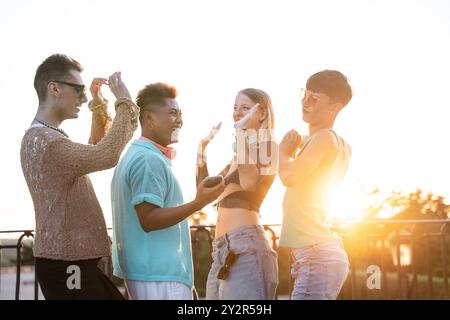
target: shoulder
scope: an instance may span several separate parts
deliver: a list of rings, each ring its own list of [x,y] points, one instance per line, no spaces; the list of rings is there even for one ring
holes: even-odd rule
[[[51,129],[43,127],[32,127],[27,130],[26,131],[23,137],[24,142],[32,140],[35,141],[39,140],[46,141],[52,141],[60,139],[65,139],[69,141],[71,140],[67,139],[63,136],[57,132]]]
[[[26,145],[32,144],[34,148],[47,150],[48,149],[53,148],[58,145],[63,145],[69,143],[73,143],[71,140],[63,136],[59,133],[51,129],[38,127],[36,128],[31,128],[27,130],[22,140],[22,148]]]
[[[330,150],[337,150],[339,145],[338,138],[337,134],[333,131],[329,130],[321,130],[313,134],[313,135],[310,143],[322,148],[324,148]]]
[[[339,138],[335,132],[330,130],[321,130],[313,134],[310,141],[306,147],[305,152],[308,152],[308,154],[317,160],[322,159],[326,163],[330,163],[334,161],[338,153],[339,147]]]
[[[132,145],[130,148],[131,154],[127,161],[130,167],[130,170],[137,171],[143,171],[141,170],[149,171],[153,173],[158,172],[162,172],[167,170],[167,166],[162,156],[148,149],[137,146],[137,147]]]

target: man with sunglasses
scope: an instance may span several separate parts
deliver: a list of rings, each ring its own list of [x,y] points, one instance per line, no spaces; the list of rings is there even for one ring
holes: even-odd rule
[[[24,175],[34,204],[36,225],[34,248],[36,275],[43,293],[46,299],[123,299],[121,294],[114,285],[97,266],[101,257],[110,257],[110,243],[102,211],[88,176],[89,173],[107,169],[115,166],[123,149],[137,127],[137,120],[139,109],[132,101],[129,93],[118,72],[112,75],[109,79],[94,79],[90,90],[94,97],[89,106],[93,113],[90,144],[86,145],[72,142],[59,126],[64,120],[77,118],[81,105],[87,101],[85,89],[81,76],[82,68],[78,62],[66,55],[54,54],[43,61],[37,69],[34,82],[39,101],[38,110],[30,128],[26,132],[23,138],[21,148],[21,162]],[[117,99],[115,103],[116,115],[108,133],[110,119],[106,104],[100,92],[100,86],[107,83]]]
[[[283,220],[280,238],[280,246],[289,247],[293,258],[291,273],[295,281],[291,299],[336,299],[349,271],[349,262],[341,240],[337,234],[331,232],[325,220],[333,192],[346,173],[351,150],[349,146],[333,129],[336,117],[352,98],[352,91],[346,77],[338,71],[324,70],[313,75],[308,79],[302,98],[303,119],[309,126],[309,137],[304,142],[296,130],[292,130],[287,133],[280,144],[279,176],[283,184],[287,187],[283,202]]]

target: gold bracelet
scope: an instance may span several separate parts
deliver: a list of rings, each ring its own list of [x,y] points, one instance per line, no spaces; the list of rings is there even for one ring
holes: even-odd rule
[[[118,106],[122,104],[125,104],[130,115],[133,132],[134,131],[136,130],[138,125],[137,126],[138,121],[137,121],[139,114],[140,109],[131,99],[127,98],[120,98],[116,100],[115,105],[116,111],[118,107]]]
[[[88,106],[89,110],[93,112],[97,110],[102,109],[106,110],[108,106],[107,107],[108,102],[105,98],[104,102],[103,102],[99,104],[94,106],[92,105],[94,100],[91,100],[88,104]]]

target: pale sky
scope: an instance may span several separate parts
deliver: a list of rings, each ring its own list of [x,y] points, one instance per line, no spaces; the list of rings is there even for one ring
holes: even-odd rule
[[[22,136],[34,117],[38,103],[33,84],[35,71],[40,62],[53,53],[65,53],[77,59],[84,66],[83,79],[88,86],[93,77],[106,77],[119,69],[133,97],[145,84],[162,81],[175,85],[179,91],[178,103],[183,110],[184,123],[174,166],[187,202],[195,196],[195,161],[198,141],[207,134],[212,126],[223,120],[222,129],[208,149],[210,173],[221,170],[231,157],[233,103],[237,92],[247,86],[265,90],[272,98],[276,117],[275,124],[278,141],[292,127],[306,135],[308,127],[301,120],[300,91],[311,74],[324,69],[337,69],[347,75],[354,89],[354,98],[339,116],[335,128],[353,148],[350,170],[338,194],[333,211],[333,216],[355,218],[366,201],[363,191],[378,187],[387,192],[394,190],[410,191],[418,187],[450,197],[450,153],[448,149],[450,53],[450,1],[260,1],[61,1],[1,0],[0,5],[1,72],[0,84],[4,117],[0,129],[3,144],[1,162],[3,169],[0,184],[0,230],[20,228],[34,228],[34,213],[31,199],[21,170],[19,153]],[[264,222],[280,222],[283,190],[278,178],[265,201],[261,214]],[[77,142],[88,142],[91,115],[85,105],[78,119],[64,122],[61,127]],[[91,176],[108,225],[111,225],[109,186],[112,175],[112,169]],[[103,90],[110,101],[115,101],[108,90]],[[214,210],[207,210],[214,222]]]

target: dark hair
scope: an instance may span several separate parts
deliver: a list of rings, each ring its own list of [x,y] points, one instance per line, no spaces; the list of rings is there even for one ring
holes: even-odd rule
[[[259,103],[262,108],[267,110],[268,114],[268,119],[270,119],[270,122],[267,129],[273,129],[274,125],[274,113],[271,99],[269,95],[264,91],[259,89],[251,88],[247,88],[240,91],[238,92],[242,94],[243,94],[249,98],[255,103]]]
[[[331,100],[341,103],[345,106],[351,100],[352,96],[352,89],[348,81],[347,77],[342,74],[341,72],[333,70],[324,70],[310,76],[306,84],[306,88],[309,90],[320,93],[323,93],[329,96]]]
[[[136,100],[136,104],[140,107],[140,114],[139,119],[142,123],[144,112],[147,111],[154,111],[156,106],[165,106],[166,104],[165,99],[169,98],[171,99],[175,99],[177,95],[177,91],[175,87],[168,84],[162,83],[156,83],[147,85],[142,89],[138,93]]]
[[[47,90],[48,82],[52,81],[57,80],[65,81],[69,75],[70,70],[76,70],[82,73],[83,68],[79,62],[68,56],[63,54],[53,54],[44,60],[37,68],[34,80],[34,87],[36,91],[38,96],[39,102],[45,101],[47,96]]]

